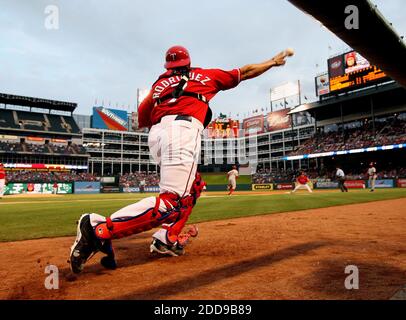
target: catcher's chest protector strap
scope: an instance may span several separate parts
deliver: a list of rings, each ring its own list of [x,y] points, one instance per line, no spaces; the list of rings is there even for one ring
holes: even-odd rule
[[[174,103],[179,98],[183,96],[191,97],[203,102],[208,105],[208,110],[203,124],[206,129],[211,120],[212,116],[212,111],[209,105],[208,99],[202,94],[188,91],[185,91],[187,84],[189,80],[189,73],[188,73],[181,76],[181,80],[175,88],[173,92],[163,96],[163,97],[156,99],[154,106],[155,107],[159,105],[168,100],[170,101],[167,103]],[[174,75],[167,75],[159,79],[168,78]]]
[[[180,81],[173,91],[172,92],[160,98],[156,99],[154,106],[160,105],[161,104],[169,99],[170,99],[168,103],[173,103],[179,98],[182,96],[186,96],[195,98],[207,104],[208,104],[208,102],[207,98],[203,95],[202,94],[193,92],[185,91],[186,88],[189,80],[189,74],[184,74],[183,76],[182,74]],[[170,76],[171,75],[166,76],[169,78]]]

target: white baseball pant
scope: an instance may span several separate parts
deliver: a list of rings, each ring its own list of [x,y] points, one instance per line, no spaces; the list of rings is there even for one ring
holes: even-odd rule
[[[298,183],[293,191],[292,191],[293,193],[300,189],[306,189],[311,193],[313,192],[309,185],[307,184],[302,184]]]

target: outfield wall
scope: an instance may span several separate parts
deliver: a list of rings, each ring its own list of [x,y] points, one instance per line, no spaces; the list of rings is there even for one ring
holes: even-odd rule
[[[159,186],[145,186],[143,190],[138,187],[103,186],[100,182],[76,182],[72,183],[58,182],[57,194],[86,194],[109,193],[159,193]],[[6,184],[5,195],[28,194],[53,194],[53,183],[28,183],[30,182],[16,183],[15,182]],[[292,190],[295,186],[295,182],[279,182],[264,184],[250,184],[237,182],[237,191],[255,191]],[[379,179],[375,181],[375,189],[392,188],[406,188],[406,178],[400,179]],[[338,189],[338,182],[326,180],[313,180],[310,185],[312,189]],[[370,188],[368,180],[346,180],[345,185],[350,189],[363,189]],[[227,184],[208,184],[206,191],[227,191]]]
[[[30,194],[53,194],[53,183],[8,183],[5,188],[4,195]],[[57,194],[69,194],[73,193],[73,188],[72,183],[58,183]]]
[[[274,182],[276,183],[262,184],[251,184],[251,190],[256,191],[288,190],[292,190],[295,186],[295,182]],[[406,179],[379,179],[375,181],[375,189],[390,188],[406,188]],[[315,180],[310,183],[311,189],[338,189],[338,181],[328,181],[330,180],[320,181]],[[350,189],[361,189],[370,188],[369,181],[367,180],[345,180],[345,186]],[[237,190],[239,190],[239,186],[237,183]]]

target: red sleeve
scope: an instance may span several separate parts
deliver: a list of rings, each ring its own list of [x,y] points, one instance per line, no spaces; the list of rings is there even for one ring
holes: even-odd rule
[[[139,106],[138,111],[138,124],[139,128],[143,128],[148,127],[149,129],[152,125],[151,115],[153,107],[152,92],[152,90],[144,100],[143,100]]]
[[[237,86],[240,82],[240,69],[234,69],[230,71],[226,71],[219,69],[212,69],[212,76],[218,90],[226,90],[231,89]]]

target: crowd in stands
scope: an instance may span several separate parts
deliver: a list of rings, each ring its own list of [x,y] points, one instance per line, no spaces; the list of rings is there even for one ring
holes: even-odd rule
[[[120,181],[119,179],[120,186],[125,187],[139,187],[140,183],[147,187],[150,186],[158,186],[159,184],[159,176],[160,175],[155,172],[136,172],[132,173],[127,173],[125,174],[120,176]]]
[[[98,181],[101,179],[95,175],[86,172],[52,171],[39,171],[19,170],[14,171],[7,171],[6,174],[8,182],[58,182],[92,181]],[[139,187],[140,183],[146,186],[159,186],[159,175],[155,172],[135,172],[133,173],[127,173],[120,176],[119,183],[121,187]]]
[[[301,171],[299,170],[293,170],[279,171],[275,170],[271,172],[269,169],[264,169],[260,168],[252,177],[252,183],[257,184],[264,184],[278,182],[294,182]],[[406,178],[406,168],[400,167],[395,168],[380,170],[377,167],[377,179],[393,179]],[[317,180],[334,180],[337,178],[335,176],[336,170],[321,170],[311,169],[309,170],[303,170],[310,179]],[[363,180],[368,179],[367,171],[362,172],[355,172],[357,171],[345,172],[347,176],[345,176],[347,180]]]
[[[291,181],[295,175],[295,172],[291,170],[273,170],[271,173],[271,170],[262,168],[258,169],[256,173],[252,176],[252,183],[257,184],[263,184],[272,183],[276,181]]]
[[[406,121],[399,119],[393,119],[390,121],[380,122],[376,122],[374,127],[370,121],[363,124],[364,125],[354,128],[347,128],[343,131],[341,130],[330,132],[319,132],[305,142],[290,153],[291,156],[327,152],[334,151],[338,151],[388,145],[406,143]]]
[[[35,144],[23,142],[16,143],[6,142],[2,141],[4,142],[0,142],[0,151],[4,151],[10,153],[19,153],[24,152],[36,154],[60,154],[65,155],[80,154],[82,155],[87,153],[86,149],[82,145],[70,144],[71,145],[66,144],[62,145],[63,144]]]
[[[15,153],[23,151],[20,143],[12,143],[0,141],[0,151],[5,151],[11,153]]]
[[[65,172],[31,171],[6,171],[6,177],[8,182],[44,182],[63,182],[86,181],[97,181],[100,179],[92,174],[84,172],[80,173],[76,172]]]
[[[377,179],[391,179],[406,178],[406,168],[397,168],[395,169],[381,170],[380,172],[378,169],[377,175]],[[369,178],[365,172],[361,173],[357,172],[348,172],[350,173],[346,174],[346,179],[351,180],[361,180]]]

